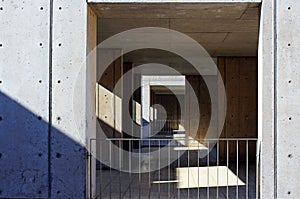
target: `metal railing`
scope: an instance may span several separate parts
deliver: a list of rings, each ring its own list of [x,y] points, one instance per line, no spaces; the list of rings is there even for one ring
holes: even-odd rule
[[[257,174],[256,158],[257,148],[257,138],[239,138],[201,139],[187,138],[143,139],[108,138],[106,139],[90,139],[90,146],[97,150],[90,154],[99,160],[97,164],[97,182],[96,186],[97,198],[208,198],[216,199],[221,198],[256,198],[257,194],[256,184]],[[140,143],[149,139],[149,145],[145,146]],[[169,145],[165,145],[159,144],[166,140],[168,140]],[[154,140],[158,143],[157,147],[150,144]]]

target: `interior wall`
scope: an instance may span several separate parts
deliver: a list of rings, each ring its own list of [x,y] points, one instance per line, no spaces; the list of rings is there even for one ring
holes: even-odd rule
[[[123,61],[121,56],[119,58],[121,51],[117,49],[102,49],[97,52],[98,56],[97,61],[97,71],[97,105],[96,112],[98,119],[97,129],[102,128],[107,137],[111,138],[114,137],[122,137],[122,92],[123,88],[115,89],[117,83],[123,74]],[[100,63],[104,59],[108,59],[115,60],[106,68],[102,68],[102,65]]]
[[[179,101],[182,101],[182,104],[184,104],[184,95],[175,94],[177,95],[171,94],[155,94],[155,92],[152,93],[153,97],[153,103],[151,104],[159,104],[164,107],[167,113],[167,120],[172,120],[172,122],[168,122],[168,127],[174,129],[178,129],[179,123],[180,125],[180,120],[184,120],[184,118],[181,118],[181,112],[185,110],[184,109],[182,110],[180,109],[180,105]],[[161,120],[164,119],[158,109],[157,116],[157,120]]]
[[[227,111],[225,124],[221,136],[223,138],[257,138],[257,57],[218,57],[218,67],[224,82],[227,98]],[[210,122],[211,112],[211,102],[207,87],[202,77],[194,75],[195,76],[190,75],[186,77],[195,93],[198,99],[201,117],[200,118],[200,122],[194,119],[193,111],[195,104],[195,99],[192,99],[190,90],[186,89],[186,107],[187,111],[185,124],[186,132],[190,134],[197,130],[197,138],[201,139],[205,137]],[[230,142],[229,151],[229,156],[231,160],[236,158],[236,142]],[[245,157],[246,153],[246,141],[241,141],[238,143],[239,147],[239,157]],[[256,146],[254,142],[249,142],[249,159],[255,160],[255,152]],[[226,158],[226,143],[221,141],[220,144],[220,156],[221,160]],[[223,107],[218,107],[220,113],[226,109]],[[198,129],[195,127],[199,124]],[[219,96],[220,99],[223,96]]]
[[[186,81],[188,81],[191,87],[187,86],[186,87],[186,98],[185,102],[186,114],[185,124],[184,126],[187,134],[190,135],[194,135],[196,131],[197,138],[203,139],[205,136],[208,129],[210,119],[211,115],[211,103],[208,91],[206,84],[201,76],[197,75],[187,75],[186,77]],[[195,106],[199,106],[200,114],[200,121],[195,112]],[[193,96],[192,92],[194,92],[197,98],[198,99],[195,99],[191,96]]]
[[[221,137],[228,138],[257,138],[257,67],[257,57],[251,57],[240,58],[236,57],[220,57],[218,60],[218,66],[223,79],[224,80],[227,98],[227,112],[225,124]],[[255,160],[256,152],[256,146],[255,142],[249,142],[249,160]],[[246,142],[241,140],[238,144],[239,150],[239,156],[245,157],[246,153]],[[232,159],[236,159],[236,148],[237,143],[231,142],[229,149],[229,155]],[[223,154],[219,154],[224,157],[226,156],[226,151],[224,146]]]
[[[87,58],[86,81],[86,118],[92,118],[86,121],[86,146],[90,151],[96,152],[96,144],[95,140],[91,141],[89,140],[96,138],[96,120],[95,116],[96,104],[96,68],[97,62],[96,64],[97,56],[96,52],[97,38],[97,17],[89,5],[88,8],[88,12],[87,25],[88,23],[87,32],[87,37],[89,38],[87,42]],[[96,179],[96,160],[95,156],[91,156],[89,162],[87,166],[87,186],[88,190],[91,194],[92,198],[95,198],[97,194],[96,192],[97,188]]]

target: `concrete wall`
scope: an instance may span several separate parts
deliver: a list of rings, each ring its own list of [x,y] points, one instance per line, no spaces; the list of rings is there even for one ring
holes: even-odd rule
[[[13,197],[38,198],[86,198],[86,166],[85,151],[80,139],[85,138],[86,128],[86,118],[85,102],[86,90],[85,67],[79,79],[83,86],[74,98],[83,100],[77,104],[77,113],[73,109],[73,105],[69,100],[73,93],[78,73],[86,56],[87,44],[87,16],[88,10],[86,2],[82,0],[69,0],[49,1],[1,1],[0,6],[1,25],[0,34],[0,166],[0,197],[5,198]],[[299,24],[299,1],[293,0],[264,0],[262,6],[259,57],[259,134],[261,155],[260,160],[260,174],[261,198],[296,198],[300,195],[299,174],[298,170],[300,161],[299,150],[299,87]],[[74,114],[83,116],[78,118],[73,119]],[[233,0],[223,0],[223,2],[233,2]]]
[[[258,79],[259,84],[258,91],[258,125],[260,145],[259,148],[261,152],[259,165],[260,167],[260,181],[261,198],[298,198],[300,193],[299,186],[299,169],[300,155],[299,143],[300,138],[299,133],[299,100],[300,96],[299,89],[299,42],[300,42],[299,35],[300,31],[299,26],[300,16],[298,10],[300,6],[300,2],[293,0],[284,1],[282,0],[276,0],[272,1],[262,1],[260,29]]]
[[[260,27],[258,53],[258,137],[259,141],[258,146],[259,154],[257,163],[260,168],[259,173],[258,186],[260,189],[260,198],[275,198],[275,180],[276,176],[275,169],[276,168],[275,161],[275,146],[274,139],[275,123],[274,121],[275,115],[274,102],[275,104],[274,95],[275,88],[274,81],[274,75],[275,71],[274,60],[275,56],[274,55],[275,48],[274,44],[274,33],[275,29],[274,22],[274,1],[263,1],[261,8]]]
[[[277,169],[276,172],[276,185],[277,198],[298,198],[300,195],[300,175],[299,171],[300,159],[300,144],[299,146],[300,136],[299,132],[300,126],[300,110],[299,106],[300,102],[300,60],[299,56],[300,48],[300,15],[298,10],[300,9],[300,2],[295,0],[277,0],[275,5],[276,11],[275,26],[276,24],[276,37],[275,43],[276,47],[275,58],[275,65],[276,75],[275,73],[276,89],[275,97],[276,103],[275,115],[276,121],[276,131],[275,142],[277,146],[275,155],[277,155],[276,160]]]
[[[26,1],[22,2],[8,1],[1,1],[0,4],[0,106],[0,198],[14,197],[41,198],[47,198],[50,190],[49,185],[50,178],[49,171],[49,128],[48,123],[49,119],[49,66],[50,26],[49,22],[50,16],[50,5],[49,1]]]
[[[52,1],[0,1],[0,10],[0,114],[0,198],[86,198],[86,158],[85,141],[87,129],[87,124],[92,124],[95,119],[90,118],[88,114],[95,111],[86,112],[86,96],[88,96],[86,92],[86,69],[85,61],[87,50],[87,17],[88,7],[85,1]],[[71,99],[75,99],[76,109],[74,109],[74,103]]]

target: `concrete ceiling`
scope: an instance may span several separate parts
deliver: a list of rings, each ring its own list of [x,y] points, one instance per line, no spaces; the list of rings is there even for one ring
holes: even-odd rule
[[[212,57],[223,56],[257,56],[259,17],[259,5],[246,3],[209,4],[205,3],[198,4],[192,3],[167,3],[163,4],[91,4],[98,17],[98,43],[113,35],[129,29],[143,27],[161,27],[176,30],[189,36],[201,44],[208,52]],[[124,56],[124,60],[136,63],[142,63],[158,61],[161,63],[177,66],[182,65],[184,61],[173,55],[168,55],[162,56],[161,52],[150,50],[151,51],[144,50],[131,53],[127,56]]]

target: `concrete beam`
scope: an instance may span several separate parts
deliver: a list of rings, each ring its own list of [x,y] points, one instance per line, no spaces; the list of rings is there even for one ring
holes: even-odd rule
[[[89,0],[86,2],[91,3],[260,3],[263,1],[261,0]]]

